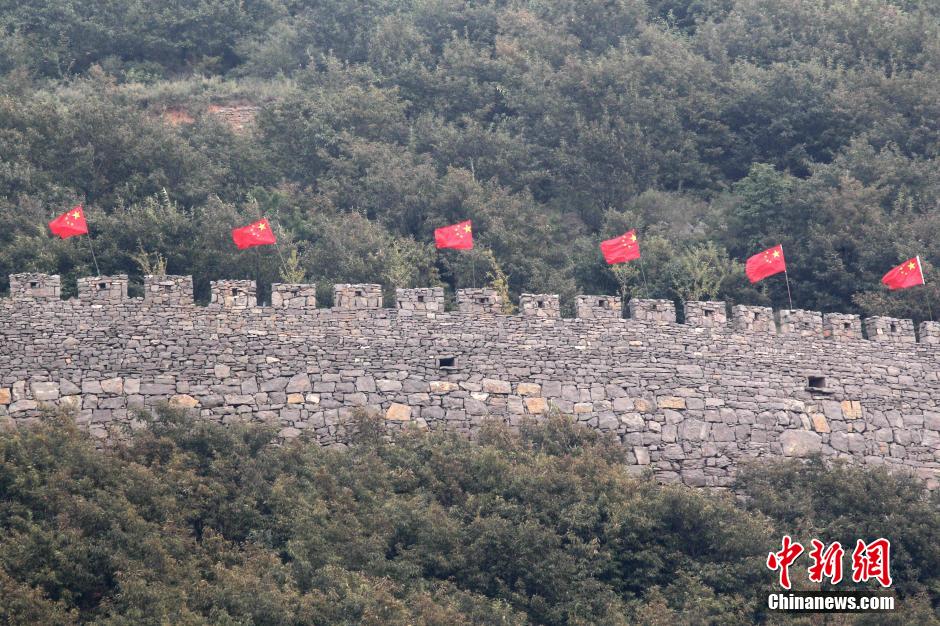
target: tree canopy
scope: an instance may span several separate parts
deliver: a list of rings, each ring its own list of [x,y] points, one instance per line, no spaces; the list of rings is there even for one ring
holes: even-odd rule
[[[796,307],[927,318],[936,285],[888,295],[878,281],[898,261],[920,254],[930,275],[940,256],[940,71],[940,8],[924,0],[559,0],[369,0],[194,0],[37,0],[0,3],[0,276],[29,269],[75,276],[92,273],[86,244],[50,240],[44,222],[74,202],[85,201],[103,272],[140,275],[139,253],[165,257],[168,273],[193,274],[201,298],[214,278],[279,279],[281,260],[271,249],[236,253],[227,231],[266,214],[308,279],[319,283],[380,281],[388,287],[443,285],[449,290],[480,283],[487,272],[506,274],[510,291],[557,292],[570,307],[576,293],[614,293],[620,281],[602,262],[597,243],[628,228],[638,228],[648,281],[628,280],[629,294],[676,299],[696,295],[744,303],[785,305],[785,287],[779,277],[751,287],[742,273],[746,256],[783,242]],[[434,227],[472,218],[479,250],[472,253],[435,252]],[[256,122],[240,132],[221,122],[211,107],[232,103],[260,106]]]

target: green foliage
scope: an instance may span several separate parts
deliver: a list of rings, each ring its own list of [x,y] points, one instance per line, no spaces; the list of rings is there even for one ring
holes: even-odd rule
[[[556,415],[515,432],[495,423],[486,425],[475,443],[454,434],[405,433],[390,441],[382,435],[382,425],[362,416],[348,449],[328,449],[301,440],[278,448],[269,444],[274,431],[261,426],[222,426],[164,408],[155,415],[140,415],[145,425],[116,448],[101,450],[66,417],[52,417],[36,425],[0,434],[0,587],[4,598],[0,611],[5,623],[276,623],[280,624],[535,623],[551,624],[709,622],[743,624],[775,618],[765,613],[766,595],[777,583],[763,562],[783,534],[851,543],[857,537],[891,537],[893,573],[902,616],[936,624],[940,560],[936,495],[929,501],[920,483],[879,470],[792,463],[752,467],[742,478],[743,499],[629,477],[620,444]]]
[[[233,252],[226,231],[263,212],[282,226],[299,255],[289,273],[328,282],[382,281],[387,288],[441,284],[450,290],[482,282],[490,263],[471,254],[439,253],[431,246],[434,227],[472,218],[479,247],[491,250],[513,297],[522,291],[559,293],[568,308],[575,294],[615,292],[668,298],[707,297],[765,305],[786,303],[786,290],[779,276],[752,287],[738,269],[746,257],[780,241],[785,247],[795,307],[930,318],[927,288],[887,295],[878,278],[898,261],[918,253],[931,268],[940,256],[940,181],[935,174],[940,156],[940,13],[931,2],[788,0],[451,1],[323,2],[205,0],[146,3],[135,0],[0,2],[0,282],[10,271],[50,271],[72,278],[90,271],[90,256],[81,242],[50,241],[42,224],[72,202],[85,201],[104,272],[124,272],[139,281],[143,249],[166,259],[166,272],[193,273],[199,298],[215,278],[254,278],[262,282],[278,279],[284,269],[272,251]],[[608,272],[597,250],[598,241],[637,227],[644,256],[644,278],[634,263]],[[256,125],[235,133],[210,112],[213,104],[260,105]],[[162,118],[176,115],[194,120],[174,126]]]

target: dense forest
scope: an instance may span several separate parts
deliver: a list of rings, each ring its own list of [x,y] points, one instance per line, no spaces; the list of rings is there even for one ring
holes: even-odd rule
[[[927,0],[278,0],[5,0],[0,7],[0,275],[33,269],[71,277],[95,273],[86,240],[53,240],[44,224],[79,200],[85,204],[103,273],[192,273],[201,299],[206,297],[209,280],[222,277],[318,282],[326,304],[332,282],[381,282],[389,292],[400,286],[445,285],[449,290],[508,277],[509,292],[558,292],[569,306],[575,293],[604,293],[786,305],[782,276],[750,286],[741,266],[747,255],[782,241],[796,307],[927,318],[939,292],[931,277],[940,249],[940,4]],[[925,260],[929,287],[888,294],[878,282],[885,270],[916,253]],[[264,214],[281,237],[280,255],[271,248],[237,252],[228,231]],[[644,259],[613,272],[602,261],[598,241],[637,227]],[[472,218],[477,245],[473,252],[435,251],[434,227]],[[252,105],[258,114],[244,129],[233,128],[210,111],[220,105]]]
[[[723,624],[777,623],[940,624],[934,609],[940,601],[940,499],[928,498],[921,483],[877,469],[826,468],[820,461],[751,467],[741,479],[741,497],[657,484],[647,476],[631,476],[620,445],[559,417],[514,432],[491,424],[475,443],[455,434],[407,433],[387,442],[374,423],[364,419],[348,449],[329,449],[297,440],[282,448],[267,445],[275,432],[258,426],[223,426],[165,411],[116,448],[103,452],[68,419],[53,419],[0,436],[0,623],[8,624],[395,624]],[[814,536],[852,546],[857,536],[890,536],[896,613],[796,617],[767,611],[766,594],[778,590],[776,576],[764,566],[768,551],[786,532],[807,543]],[[791,570],[795,589],[813,588],[802,565]],[[857,586],[843,581],[840,591]]]

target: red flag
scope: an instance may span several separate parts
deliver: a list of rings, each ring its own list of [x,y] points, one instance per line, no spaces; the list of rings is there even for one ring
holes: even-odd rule
[[[268,245],[276,243],[276,238],[267,220],[264,218],[245,227],[237,228],[232,230],[232,238],[236,245],[240,250],[263,245]]]
[[[63,239],[88,233],[88,229],[82,206],[77,204],[76,206],[52,220],[48,225],[52,233]]]
[[[755,283],[769,276],[786,271],[786,266],[782,248],[782,245],[777,245],[753,256],[747,260],[745,271],[751,283]]]
[[[897,290],[925,284],[922,266],[918,256],[910,259],[902,263],[885,274],[882,279],[882,283],[892,290]]]
[[[435,229],[435,242],[438,249],[448,248],[457,249],[473,249],[473,237],[471,220],[467,220],[459,223]]]
[[[606,262],[609,264],[613,264],[625,262],[640,258],[641,255],[635,229],[631,229],[622,235],[612,239],[601,242],[600,247]]]

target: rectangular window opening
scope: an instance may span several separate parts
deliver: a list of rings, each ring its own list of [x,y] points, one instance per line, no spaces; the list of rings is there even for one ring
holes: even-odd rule
[[[540,308],[544,308],[545,306],[545,302],[541,300],[538,300],[537,303],[537,307]]]
[[[358,297],[362,297],[363,295],[363,291],[359,290],[356,290],[355,292],[355,296]]]
[[[850,330],[851,328],[851,323],[849,322],[844,322],[843,325],[845,330]]]
[[[598,305],[601,308],[606,309],[610,308],[610,304],[608,300],[604,299],[605,300],[599,300]]]
[[[417,298],[417,302],[422,303],[426,302],[425,301],[425,296],[423,295],[418,295]]]
[[[457,362],[456,357],[438,357],[438,368],[457,368]]]
[[[477,299],[478,303],[482,304],[486,304],[488,303],[488,299],[484,297],[482,297]]]
[[[709,309],[704,309],[703,314],[704,312],[704,317],[708,318],[713,316],[714,312],[713,310]]]
[[[814,389],[826,389],[826,381],[825,377],[817,376],[809,376],[807,379],[807,387]]]
[[[98,289],[101,290],[106,290],[108,287],[108,283],[104,282],[100,282],[99,284],[98,282]]]
[[[39,287],[39,283],[35,281],[33,281],[29,283],[29,287],[34,289]]]
[[[757,312],[753,312],[753,320],[755,321],[759,320],[759,313]]]
[[[897,327],[896,323],[892,322],[890,325],[890,332],[892,333],[896,333],[897,331]]]

